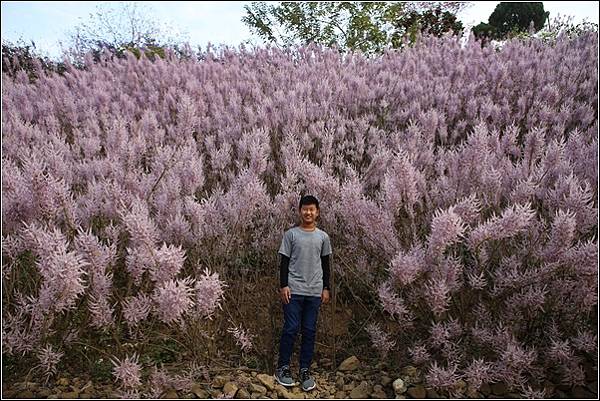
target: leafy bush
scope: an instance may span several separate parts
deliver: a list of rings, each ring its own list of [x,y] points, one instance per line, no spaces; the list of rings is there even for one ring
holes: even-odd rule
[[[240,280],[255,282],[276,275],[276,253],[283,230],[295,222],[298,196],[309,191],[322,201],[321,224],[334,243],[335,278],[340,294],[357,294],[380,302],[381,316],[397,324],[368,325],[369,334],[384,355],[424,366],[429,384],[456,395],[460,378],[475,387],[498,379],[524,392],[528,383],[553,374],[551,367],[560,366],[560,379],[572,385],[583,382],[582,362],[596,359],[598,122],[597,117],[597,35],[585,34],[571,39],[564,37],[549,45],[537,40],[507,42],[499,52],[471,41],[462,47],[456,38],[422,38],[415,47],[371,58],[308,46],[291,51],[268,49],[207,51],[198,60],[169,58],[106,59],[81,70],[68,66],[64,76],[44,75],[32,83],[25,75],[3,76],[3,286],[3,352],[9,355],[38,352],[51,344],[56,352],[68,352],[71,343],[93,342],[94,333],[104,332],[113,337],[115,358],[122,362],[153,349],[157,333],[176,340],[191,353],[231,327],[248,328],[247,322],[232,319],[238,309],[252,300],[271,302],[263,294],[243,293],[227,298],[226,286]],[[137,378],[137,362],[119,373]],[[223,299],[231,309],[218,311]]]

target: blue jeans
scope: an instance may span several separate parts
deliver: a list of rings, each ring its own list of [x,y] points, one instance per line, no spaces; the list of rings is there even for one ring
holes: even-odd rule
[[[281,336],[279,352],[278,367],[290,364],[290,360],[296,336],[300,328],[302,329],[302,340],[300,352],[300,369],[305,368],[309,368],[312,360],[316,335],[316,329],[318,314],[321,303],[320,297],[291,294],[290,302],[287,304],[283,304],[284,318],[284,324]]]

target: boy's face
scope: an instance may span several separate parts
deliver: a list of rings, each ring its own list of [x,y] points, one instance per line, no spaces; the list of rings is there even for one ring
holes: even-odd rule
[[[304,224],[310,224],[314,223],[319,215],[319,211],[316,206],[317,205],[311,204],[307,205],[303,205],[300,209],[300,213],[302,220]]]

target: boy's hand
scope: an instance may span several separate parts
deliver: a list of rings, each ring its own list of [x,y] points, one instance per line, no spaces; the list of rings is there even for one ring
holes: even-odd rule
[[[280,289],[280,295],[281,299],[284,304],[288,304],[290,300],[291,296],[291,292],[289,287],[287,286]]]
[[[329,302],[330,298],[330,291],[326,289],[325,289],[322,291],[321,298],[322,303],[326,304]]]

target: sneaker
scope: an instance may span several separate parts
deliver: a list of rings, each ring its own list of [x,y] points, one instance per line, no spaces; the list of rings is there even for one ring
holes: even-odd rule
[[[295,383],[293,379],[292,380],[291,372],[289,366],[285,365],[280,368],[277,368],[274,376],[278,383],[282,385],[287,387],[291,387],[295,385]]]
[[[309,391],[315,388],[316,384],[314,378],[310,376],[308,368],[304,368],[300,370],[300,379],[302,390],[307,391]]]

